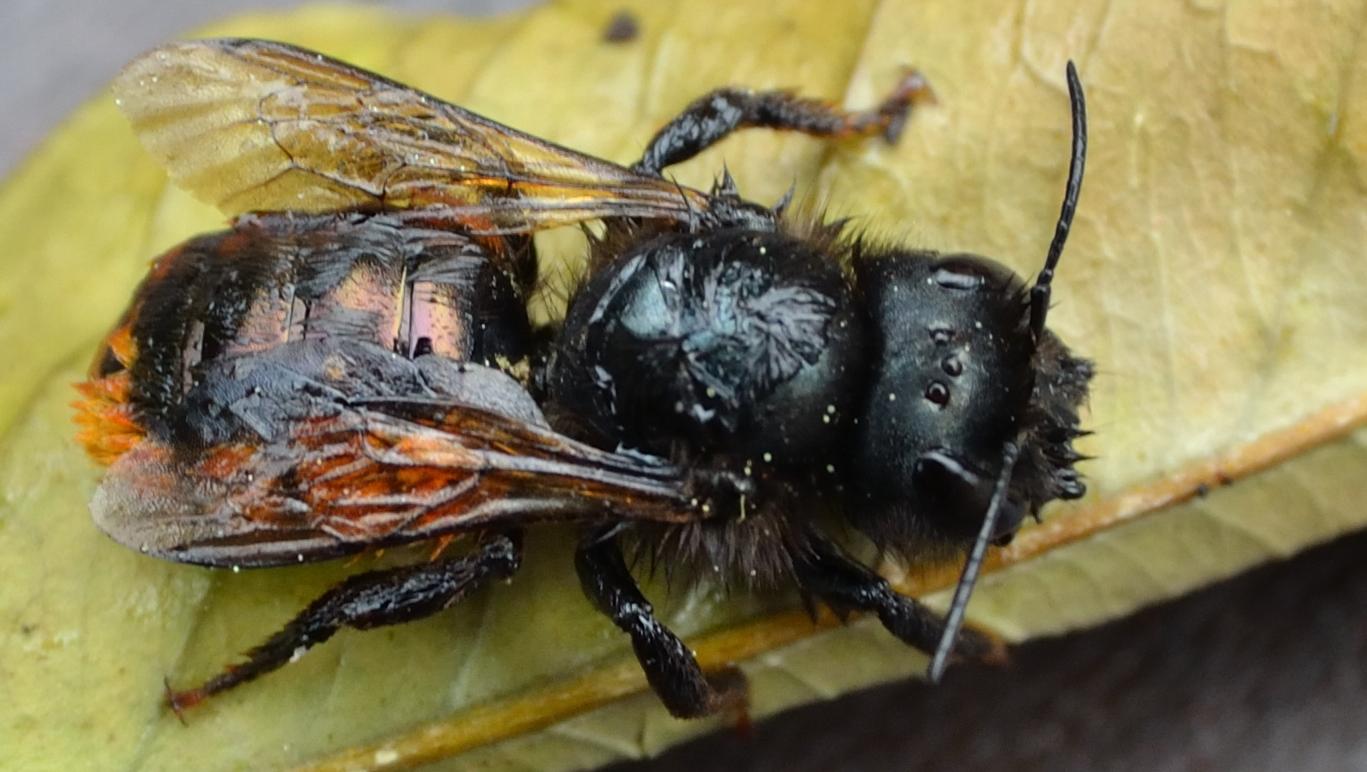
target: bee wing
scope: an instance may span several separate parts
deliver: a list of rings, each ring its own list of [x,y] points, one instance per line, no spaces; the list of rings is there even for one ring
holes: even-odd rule
[[[683,522],[698,518],[677,468],[650,459],[598,450],[531,423],[449,401],[392,399],[356,406],[290,425],[288,432],[271,441],[228,443],[194,455],[148,437],[115,461],[90,504],[97,524],[119,543],[165,559],[214,566],[271,566],[326,559],[373,548],[484,528],[518,527],[540,521],[609,522],[619,520]]]
[[[688,218],[708,205],[704,194],[533,137],[379,76],[297,47],[259,40],[211,39],[171,44],[146,53],[128,65],[112,86],[117,100],[146,148],[166,166],[177,184],[233,216],[248,211],[324,211],[351,208],[420,209],[475,234],[508,234],[605,217]]]

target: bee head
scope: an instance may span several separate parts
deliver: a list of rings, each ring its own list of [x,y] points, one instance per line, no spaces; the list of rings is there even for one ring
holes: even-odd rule
[[[1006,445],[1015,445],[1019,452],[989,539],[996,544],[1008,543],[1027,514],[1035,514],[1051,499],[1080,497],[1086,489],[1072,466],[1079,458],[1070,445],[1079,434],[1077,409],[1086,396],[1091,364],[1070,354],[1064,344],[1048,329],[1035,334],[1031,328],[1032,289],[1003,265],[976,255],[894,251],[866,259],[858,269],[868,311],[881,331],[877,370],[857,432],[855,446],[858,488],[866,498],[868,512],[856,513],[873,537],[894,549],[915,550],[929,543],[966,544],[979,533],[1004,465]]]
[[[1079,498],[1086,490],[1073,466],[1080,457],[1070,445],[1079,434],[1077,410],[1086,397],[1091,364],[1074,356],[1045,325],[1053,275],[1071,224],[1080,191],[1086,149],[1085,108],[1076,70],[1068,64],[1074,135],[1068,183],[1057,227],[1042,271],[1032,286],[1000,263],[974,255],[893,249],[855,261],[858,282],[871,325],[878,331],[872,380],[854,442],[853,479],[866,499],[852,516],[856,525],[886,547],[905,552],[936,545],[971,547],[931,677],[943,669],[987,545],[1009,543],[1024,518],[1055,498]]]

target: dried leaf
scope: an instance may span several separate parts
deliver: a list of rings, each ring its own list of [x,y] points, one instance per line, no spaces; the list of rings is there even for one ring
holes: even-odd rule
[[[211,32],[278,38],[323,50],[539,135],[612,159],[629,161],[651,131],[691,98],[716,85],[786,86],[866,106],[910,63],[929,75],[940,102],[917,113],[897,148],[873,142],[837,146],[756,131],[728,142],[682,170],[682,181],[705,185],[726,163],[750,197],[773,201],[793,182],[874,232],[923,245],[993,254],[1027,274],[1040,263],[1057,210],[1068,149],[1063,61],[1076,58],[1089,94],[1093,145],[1083,203],[1057,285],[1052,325],[1101,365],[1089,419],[1092,495],[1075,507],[1056,507],[996,559],[971,609],[974,622],[1014,640],[1093,625],[1366,524],[1367,290],[1360,245],[1367,228],[1367,65],[1362,2],[1120,5],[1089,0],[1063,6],[900,1],[818,4],[782,0],[752,5],[583,0],[492,21],[418,20],[351,8],[240,18]],[[107,99],[79,111],[0,191],[0,239],[9,254],[0,283],[0,346],[11,361],[0,394],[0,746],[16,767],[226,768],[407,766],[443,759],[445,767],[566,769],[655,751],[714,724],[672,721],[649,694],[623,640],[579,598],[563,531],[538,532],[518,579],[425,622],[369,633],[345,633],[278,673],[207,704],[183,727],[160,708],[162,676],[193,681],[250,647],[355,565],[312,566],[233,575],[154,561],[107,542],[85,515],[97,472],[70,440],[69,388],[154,253],[222,218],[167,185]],[[670,594],[653,587],[663,611],[709,663],[741,661],[752,678],[757,715],[915,672],[925,663],[869,622],[814,627],[784,599],[721,599],[708,589]],[[602,30],[625,4],[640,18],[641,37],[625,44],[605,44]],[[937,565],[898,578],[906,589],[943,592],[954,569]],[[572,260],[574,238],[545,240]]]

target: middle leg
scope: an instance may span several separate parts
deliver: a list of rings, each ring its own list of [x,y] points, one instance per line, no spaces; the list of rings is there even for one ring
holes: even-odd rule
[[[631,637],[635,652],[648,681],[672,715],[681,718],[703,717],[730,707],[743,708],[748,700],[744,678],[738,670],[723,671],[708,678],[685,643],[654,617],[652,606],[643,596],[628,569],[616,538],[600,530],[588,533],[576,554],[576,567],[584,592],[596,607]]]

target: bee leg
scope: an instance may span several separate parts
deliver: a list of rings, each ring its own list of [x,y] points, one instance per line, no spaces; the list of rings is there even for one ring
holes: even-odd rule
[[[658,174],[666,167],[688,160],[738,129],[756,127],[796,131],[818,137],[841,138],[881,134],[891,143],[898,138],[914,101],[932,97],[929,85],[918,72],[908,71],[893,91],[876,107],[861,111],[846,111],[826,101],[800,97],[788,91],[754,91],[731,88],[718,89],[694,101],[652,138],[635,169],[647,173]]]
[[[630,635],[636,655],[650,684],[672,715],[681,718],[693,718],[709,715],[726,708],[744,709],[748,701],[746,682],[738,669],[728,669],[709,678],[703,671],[688,646],[655,618],[651,604],[644,598],[625,564],[619,544],[604,529],[589,533],[577,551],[575,562],[581,585],[586,595],[599,611],[608,616],[622,630]]]
[[[259,677],[295,659],[306,650],[331,638],[340,628],[368,629],[420,619],[449,607],[493,578],[506,578],[518,570],[521,548],[520,534],[495,536],[472,555],[446,558],[426,563],[353,575],[323,594],[274,635],[247,653],[245,661],[230,666],[198,687],[182,691],[167,689],[167,704],[178,714],[213,695]]]
[[[924,652],[934,652],[944,629],[944,619],[916,600],[896,592],[885,579],[847,555],[835,544],[823,538],[813,537],[807,543],[807,548],[794,556],[795,569],[803,593],[822,599],[842,617],[852,611],[875,613],[889,632],[902,641]],[[963,629],[954,648],[958,657],[970,660],[997,662],[1005,659],[1004,647],[999,641],[970,629]]]

